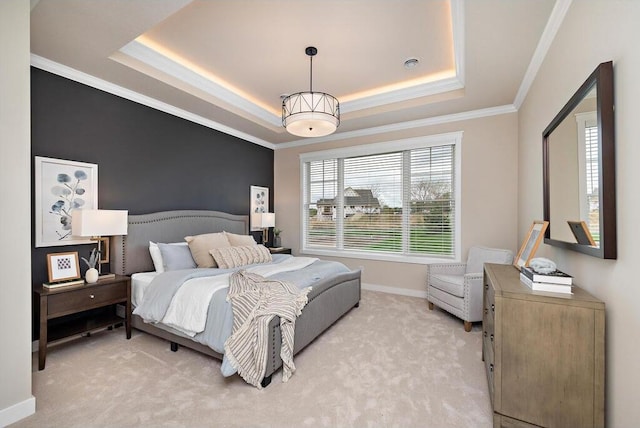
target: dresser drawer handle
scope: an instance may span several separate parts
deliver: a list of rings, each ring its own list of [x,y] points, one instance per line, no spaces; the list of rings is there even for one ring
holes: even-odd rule
[[[487,331],[484,331],[484,337],[487,337]]]
[[[494,340],[494,335],[492,334],[491,333],[490,338],[491,342],[495,341]]]
[[[91,299],[94,299],[95,297],[94,293],[93,295],[92,293],[90,296]]]
[[[486,289],[484,290],[489,290],[489,285],[487,284],[485,284],[484,288]]]
[[[492,312],[496,311],[495,310],[495,304],[492,304],[491,307]]]
[[[489,367],[490,372],[493,372],[494,370],[494,364],[490,364]]]
[[[486,307],[484,310],[484,314],[487,315],[488,314],[488,310]]]

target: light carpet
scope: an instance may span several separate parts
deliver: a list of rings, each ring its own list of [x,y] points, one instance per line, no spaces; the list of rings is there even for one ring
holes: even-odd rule
[[[184,348],[175,353],[170,351],[168,342],[135,330],[131,339],[126,341],[123,328],[101,332],[51,347],[48,352],[45,371],[37,371],[37,353],[33,354],[33,392],[36,398],[37,412],[12,426],[17,427],[385,427],[491,427],[492,415],[481,353],[481,328],[476,324],[470,333],[464,332],[461,321],[440,310],[428,311],[425,299],[363,291],[361,305],[351,311],[294,358],[297,370],[287,383],[281,383],[281,370],[276,373],[270,386],[261,391],[248,385],[238,375],[228,378],[221,377],[219,361]]]

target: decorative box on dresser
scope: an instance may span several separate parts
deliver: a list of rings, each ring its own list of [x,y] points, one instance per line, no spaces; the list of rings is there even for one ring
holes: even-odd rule
[[[520,281],[518,269],[511,265],[485,264],[484,270],[483,319],[483,355],[494,414],[494,427],[604,427],[605,329],[604,303],[574,285],[572,294],[552,293],[533,291]]]

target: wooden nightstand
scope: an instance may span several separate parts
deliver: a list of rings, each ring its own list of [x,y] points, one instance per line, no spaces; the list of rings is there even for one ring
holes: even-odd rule
[[[269,250],[271,254],[292,254],[292,252],[291,248],[278,247],[278,248],[269,247]]]
[[[122,322],[122,318],[116,316],[115,303],[125,303],[125,326],[127,339],[131,338],[131,285],[129,277],[117,275],[112,279],[104,279],[92,284],[63,287],[55,289],[47,289],[41,285],[35,288],[34,292],[39,298],[40,315],[39,354],[39,370],[43,370],[45,366],[47,345],[52,342],[67,337],[114,325]],[[49,320],[108,306],[113,306],[112,311],[106,311],[95,316],[77,317],[67,317],[49,328]]]

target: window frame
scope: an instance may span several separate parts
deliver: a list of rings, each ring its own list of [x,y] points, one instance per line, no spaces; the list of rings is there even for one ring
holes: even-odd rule
[[[425,264],[437,262],[445,262],[460,261],[461,247],[461,216],[462,210],[461,185],[462,131],[426,136],[326,150],[304,153],[300,154],[300,218],[300,252],[303,254],[333,257],[343,257],[361,259],[420,264]],[[310,248],[306,246],[306,238],[305,203],[307,199],[307,190],[304,163],[332,159],[342,159],[352,157],[373,155],[433,147],[443,145],[454,145],[453,169],[454,199],[456,208],[453,221],[454,225],[453,256],[443,257],[411,255],[371,252],[343,249],[330,249]],[[336,228],[342,227],[339,214],[338,214]]]

